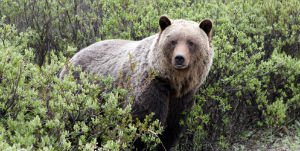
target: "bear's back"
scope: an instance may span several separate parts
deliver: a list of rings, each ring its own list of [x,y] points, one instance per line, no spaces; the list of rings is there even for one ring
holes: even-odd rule
[[[97,75],[109,76],[113,77],[116,81],[117,84],[119,79],[121,71],[124,77],[130,76],[137,77],[138,74],[145,72],[144,70],[147,68],[148,64],[147,56],[152,43],[157,36],[158,35],[154,35],[144,39],[140,41],[136,41],[116,39],[100,41],[93,44],[81,50],[77,53],[70,59],[70,63],[71,63],[75,66],[80,66],[83,72],[91,73]],[[64,75],[68,73],[65,67],[60,74],[60,78],[62,79]],[[133,64],[138,68],[134,72],[130,71]],[[77,79],[79,75],[74,75]]]
[[[138,42],[134,41],[116,39],[112,39],[114,40],[107,40],[99,42],[97,42],[81,50],[77,53],[70,59],[70,63],[71,63],[75,66],[80,66],[84,72],[92,73],[98,75],[102,75],[107,76],[109,75],[115,78],[117,78],[119,73],[118,70],[121,69],[123,64],[127,62],[128,62],[128,56],[124,54],[128,54],[131,50],[136,44]],[[66,69],[63,69],[63,70],[60,75],[62,79],[63,75],[67,73]]]

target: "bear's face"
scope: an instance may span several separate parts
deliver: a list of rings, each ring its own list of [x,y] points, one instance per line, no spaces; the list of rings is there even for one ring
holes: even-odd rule
[[[208,56],[209,51],[211,51],[210,46],[211,36],[212,22],[208,19],[203,21],[199,24],[195,22],[182,20],[176,20],[171,22],[166,16],[162,16],[159,21],[161,30],[159,41],[159,47],[160,47],[166,62],[171,66],[176,70],[183,71],[187,70],[195,65],[200,61],[203,61],[204,57]]]

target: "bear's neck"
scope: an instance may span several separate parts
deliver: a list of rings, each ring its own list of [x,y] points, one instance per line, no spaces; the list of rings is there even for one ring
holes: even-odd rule
[[[171,89],[173,89],[173,91],[177,97],[181,97],[184,95],[185,95],[198,87],[199,83],[195,77],[199,77],[197,75],[193,75],[196,73],[192,73],[194,72],[188,70],[184,71],[173,69],[174,70],[169,70],[169,73],[165,73],[161,75],[164,76],[169,81]]]

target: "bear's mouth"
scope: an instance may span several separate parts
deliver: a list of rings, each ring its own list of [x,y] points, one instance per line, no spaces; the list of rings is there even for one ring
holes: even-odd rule
[[[179,65],[175,65],[174,68],[178,70],[182,70],[187,68],[189,66],[185,65],[177,64]]]

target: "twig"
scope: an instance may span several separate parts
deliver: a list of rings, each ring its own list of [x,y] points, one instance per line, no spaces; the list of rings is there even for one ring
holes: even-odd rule
[[[167,150],[159,137],[156,133],[150,130],[147,130],[150,132],[156,136],[156,137],[160,139],[162,145],[165,151],[167,151]]]

